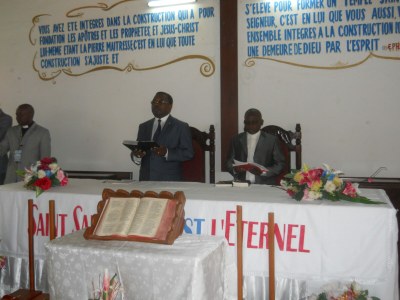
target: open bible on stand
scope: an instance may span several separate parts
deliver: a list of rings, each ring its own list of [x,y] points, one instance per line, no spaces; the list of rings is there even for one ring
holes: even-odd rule
[[[92,217],[92,226],[86,230],[84,236],[88,239],[115,240],[128,240],[168,244],[172,244],[177,237],[182,234],[184,221],[184,211],[185,197],[183,192],[178,192],[173,195],[168,192],[161,192],[160,194],[150,191],[143,194],[139,191],[134,191],[130,192],[119,190],[115,192],[106,188],[103,192],[103,200],[98,203],[98,213]]]

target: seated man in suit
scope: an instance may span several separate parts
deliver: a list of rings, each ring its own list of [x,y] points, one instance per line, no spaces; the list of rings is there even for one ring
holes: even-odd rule
[[[149,151],[145,152],[138,149],[131,153],[131,157],[134,162],[141,165],[139,179],[141,181],[178,181],[182,180],[182,170],[181,163],[186,160],[190,160],[194,154],[190,129],[187,123],[181,121],[171,116],[170,114],[173,104],[173,100],[171,96],[164,92],[157,92],[151,103],[152,112],[155,117],[139,125],[137,141],[148,141],[152,140],[158,143],[159,147],[154,148]]]
[[[285,165],[285,159],[279,144],[278,138],[260,130],[263,124],[262,116],[259,110],[253,108],[246,111],[244,118],[244,132],[233,137],[230,148],[226,165],[229,172],[238,180],[248,180],[253,183],[260,184],[276,184],[276,177],[283,169]],[[234,167],[234,160],[245,162],[254,162],[263,166],[269,171],[261,173],[258,168],[253,168],[248,171],[240,166]]]

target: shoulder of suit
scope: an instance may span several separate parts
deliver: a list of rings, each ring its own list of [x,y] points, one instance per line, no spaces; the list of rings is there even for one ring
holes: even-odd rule
[[[31,127],[33,127],[30,129],[34,130],[38,130],[46,132],[48,132],[50,131],[46,128],[40,125],[35,122]]]
[[[139,124],[139,126],[144,126],[150,123],[153,124],[155,118],[151,118],[153,119],[150,119],[144,122]]]
[[[276,140],[279,138],[276,136],[263,131],[261,131],[260,137],[266,138],[272,140]]]
[[[187,123],[176,118],[171,115],[170,115],[167,121],[168,122],[179,123],[177,124],[185,125],[189,126],[188,123]]]

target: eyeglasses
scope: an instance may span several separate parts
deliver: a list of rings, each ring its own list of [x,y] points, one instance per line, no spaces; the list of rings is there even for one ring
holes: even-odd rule
[[[152,100],[151,103],[153,105],[168,104],[170,103],[166,100],[155,99],[157,100]]]

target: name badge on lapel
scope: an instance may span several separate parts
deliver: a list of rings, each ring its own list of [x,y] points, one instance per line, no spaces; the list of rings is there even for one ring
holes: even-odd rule
[[[15,150],[14,153],[14,162],[19,162],[21,161],[22,151],[23,150],[17,149],[19,150]]]

